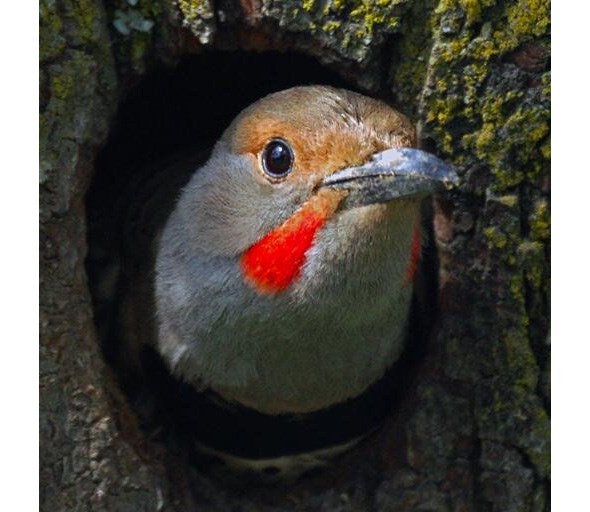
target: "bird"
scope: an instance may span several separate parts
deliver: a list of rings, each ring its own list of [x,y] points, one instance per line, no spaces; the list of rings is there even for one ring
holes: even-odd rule
[[[357,406],[376,388],[404,351],[413,284],[421,252],[420,204],[426,196],[457,184],[456,170],[434,155],[418,149],[414,123],[386,103],[352,91],[325,86],[300,86],[267,95],[239,112],[203,162],[184,164],[181,181],[166,167],[160,179],[178,183],[140,243],[132,239],[136,255],[124,257],[130,291],[121,302],[126,352],[135,353],[149,346],[180,390],[170,392],[170,402],[179,401],[187,429],[194,433],[197,450],[240,470],[292,476],[321,465],[358,442],[373,428],[371,404],[365,416]],[[151,186],[152,195],[171,187]]]

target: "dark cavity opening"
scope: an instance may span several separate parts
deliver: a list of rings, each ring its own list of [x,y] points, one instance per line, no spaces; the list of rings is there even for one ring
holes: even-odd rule
[[[434,305],[432,301],[414,309],[410,323],[411,343],[391,373],[376,385],[369,400],[351,409],[337,407],[304,426],[289,417],[267,419],[249,411],[214,409],[206,396],[197,395],[187,386],[171,378],[157,354],[148,348],[139,349],[140,341],[132,346],[121,346],[120,335],[130,315],[138,313],[127,302],[127,290],[139,286],[149,309],[151,301],[150,288],[132,281],[122,270],[127,264],[125,251],[130,229],[143,234],[150,238],[149,218],[134,212],[133,204],[149,201],[149,189],[163,183],[151,184],[150,175],[174,161],[177,155],[189,155],[210,148],[237,114],[251,103],[269,93],[298,85],[324,84],[358,90],[355,86],[310,58],[295,54],[208,53],[183,59],[176,67],[156,70],[125,95],[113,124],[108,142],[97,158],[95,173],[87,197],[89,251],[87,261],[87,269],[94,308],[96,326],[106,359],[113,367],[121,385],[150,439],[165,441],[170,450],[185,454],[193,446],[195,434],[205,436],[216,447],[229,446],[235,454],[266,459],[281,451],[297,451],[305,448],[307,442],[318,448],[331,441],[338,442],[350,436],[349,427],[366,430],[383,419],[383,409],[392,410],[409,385],[425,350],[425,335],[433,317]],[[429,270],[421,274],[422,285],[431,291],[427,296],[435,297],[437,258],[431,242],[427,245],[423,263]],[[243,421],[242,437],[238,438],[221,427]],[[146,315],[140,319],[146,330],[153,328],[153,319]],[[208,463],[209,458],[195,455],[195,461]]]

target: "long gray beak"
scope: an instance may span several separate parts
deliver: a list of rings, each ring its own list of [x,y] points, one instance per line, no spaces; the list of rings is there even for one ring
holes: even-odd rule
[[[357,167],[350,167],[337,172],[325,178],[320,186],[334,189],[345,190],[349,193],[343,204],[345,208],[387,202],[395,199],[416,196],[426,196],[436,191],[453,188],[458,182],[458,177],[453,167],[445,163],[434,155],[418,149],[410,148],[394,148],[375,154],[369,162]]]

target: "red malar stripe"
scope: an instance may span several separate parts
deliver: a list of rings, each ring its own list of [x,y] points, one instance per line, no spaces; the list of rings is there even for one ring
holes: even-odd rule
[[[247,281],[254,285],[262,293],[274,293],[282,291],[286,288],[299,276],[304,263],[306,253],[312,245],[316,234],[331,215],[337,206],[339,198],[335,201],[331,198],[318,195],[311,199],[300,209],[295,212],[288,220],[265,236],[242,255],[241,266]]]
[[[420,226],[416,226],[413,233],[411,247],[410,259],[405,278],[404,286],[411,284],[415,279],[421,257],[422,245],[422,236]]]

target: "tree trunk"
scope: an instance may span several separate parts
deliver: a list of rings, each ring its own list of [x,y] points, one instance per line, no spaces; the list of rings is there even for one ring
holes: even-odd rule
[[[40,92],[41,126],[40,182],[41,270],[40,424],[41,510],[54,512],[64,510],[359,511],[540,511],[549,509],[550,446],[549,337],[549,115],[549,1],[391,0],[387,1],[257,0],[110,0],[40,0]],[[136,424],[99,347],[84,262],[87,251],[85,194],[95,174],[96,155],[106,143],[118,105],[148,71],[177,62],[182,56],[229,51],[295,51],[312,57],[367,94],[380,95],[418,122],[423,144],[458,167],[462,182],[458,190],[434,202],[434,228],[439,264],[438,314],[418,371],[395,414],[362,451],[345,456],[333,472],[289,486],[237,490],[203,474],[146,437]]]

